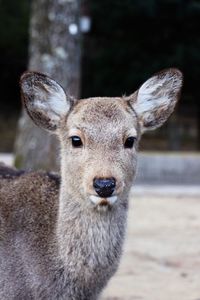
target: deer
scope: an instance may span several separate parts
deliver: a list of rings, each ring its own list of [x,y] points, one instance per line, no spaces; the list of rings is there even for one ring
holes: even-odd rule
[[[131,95],[119,97],[96,97],[77,100],[67,94],[59,83],[45,74],[32,71],[27,71],[21,75],[20,81],[22,100],[27,113],[36,125],[58,136],[61,150],[61,176],[55,173],[42,171],[23,171],[3,165],[0,166],[0,299],[5,300],[19,299],[52,300],[56,299],[79,300],[98,300],[109,280],[117,271],[123,251],[123,246],[126,234],[129,194],[136,175],[138,146],[141,137],[143,133],[161,126],[169,117],[172,113],[180,96],[183,80],[182,72],[176,68],[169,68],[154,74]]]

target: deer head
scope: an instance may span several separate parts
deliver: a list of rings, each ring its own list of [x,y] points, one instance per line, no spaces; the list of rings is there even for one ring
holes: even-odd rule
[[[162,125],[172,113],[178,99],[182,85],[182,73],[174,68],[161,71],[150,78],[134,93],[127,97],[110,98],[106,97],[76,100],[69,96],[57,82],[43,74],[32,72],[25,72],[21,78],[21,90],[25,107],[32,120],[39,126],[58,135],[61,143],[61,166],[63,187],[61,193],[67,193],[77,204],[92,207],[114,207],[119,203],[126,203],[127,195],[132,183],[136,171],[137,151],[139,141],[142,133],[156,128]]]

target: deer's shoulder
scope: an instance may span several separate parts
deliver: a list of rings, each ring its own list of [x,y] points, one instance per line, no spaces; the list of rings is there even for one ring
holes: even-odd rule
[[[22,171],[2,165],[0,165],[0,222],[2,227],[4,222],[9,223],[11,227],[16,226],[22,227],[26,226],[27,228],[35,223],[37,226],[45,226],[48,224],[48,220],[52,219],[54,220],[56,216],[58,205],[58,201],[60,182],[60,178],[57,174],[45,172],[32,172]]]

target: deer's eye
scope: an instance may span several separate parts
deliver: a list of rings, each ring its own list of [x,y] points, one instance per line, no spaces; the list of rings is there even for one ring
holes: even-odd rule
[[[136,139],[135,137],[129,137],[125,140],[124,147],[125,148],[133,148],[134,143]]]
[[[71,137],[72,145],[72,146],[78,148],[78,147],[82,147],[83,144],[81,138],[78,136],[73,136]]]

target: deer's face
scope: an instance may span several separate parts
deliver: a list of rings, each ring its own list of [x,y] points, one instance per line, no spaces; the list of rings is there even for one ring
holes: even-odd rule
[[[167,69],[155,75],[148,80],[133,94],[128,97],[116,98],[93,98],[81,100],[75,100],[66,95],[64,91],[60,85],[52,79],[43,74],[32,72],[26,72],[21,79],[21,84],[23,100],[28,113],[36,124],[50,131],[54,132],[59,136],[61,143],[61,160],[62,181],[65,188],[65,192],[82,203],[99,208],[112,207],[125,200],[130,189],[136,170],[136,152],[138,143],[140,136],[144,131],[153,129],[162,125],[173,111],[179,95],[182,84],[182,75],[180,71],[176,69]]]
[[[82,198],[89,199],[92,205],[98,205],[102,206],[113,205],[130,188],[136,169],[136,153],[139,137],[139,127],[136,114],[124,99],[116,98],[94,98],[79,101],[72,110],[60,129],[60,136],[62,152],[62,166],[63,176],[70,174],[73,179],[68,188],[71,192],[75,191],[81,194]]]

